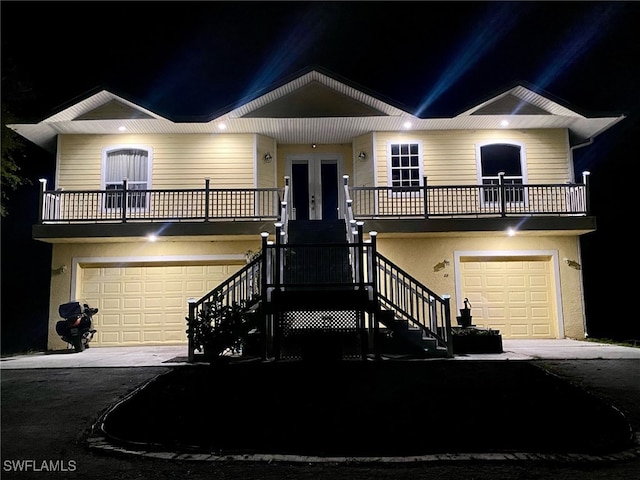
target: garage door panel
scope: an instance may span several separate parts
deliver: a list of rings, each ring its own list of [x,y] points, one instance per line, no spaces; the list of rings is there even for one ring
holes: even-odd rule
[[[549,279],[548,276],[543,277],[538,275],[534,275],[529,277],[529,282],[530,286],[535,287],[545,288],[545,289],[549,287],[548,283]]]
[[[163,315],[160,313],[150,314],[152,313],[146,313],[144,316],[144,326],[154,326],[161,325],[163,321]]]
[[[122,286],[125,287],[121,290],[127,294],[138,293],[142,293],[143,291],[143,286],[141,282],[139,281],[131,282],[133,281],[128,281]]]
[[[212,290],[228,277],[239,270],[244,265],[153,265],[120,267],[83,267],[80,289],[82,296],[90,304],[100,309],[94,320],[94,326],[99,332],[94,338],[94,343],[101,346],[154,344],[169,343],[173,344],[186,343],[186,322],[185,318],[188,314],[188,298],[198,298]]]
[[[156,293],[163,292],[166,286],[167,288],[170,284],[169,282],[165,283],[158,281],[150,281],[148,280],[144,282],[144,292],[148,294],[151,293],[151,294]]]
[[[507,335],[512,338],[527,338],[531,336],[529,330],[529,326],[525,324],[521,324],[511,323],[508,329]],[[504,334],[504,330],[500,332]]]
[[[205,279],[202,279],[198,280],[189,281],[186,283],[186,287],[187,291],[204,291],[205,289],[206,281]],[[217,285],[219,284],[219,281],[215,281],[214,284]],[[184,286],[181,287],[184,288]]]
[[[519,290],[521,291],[509,291],[504,297],[509,304],[516,304],[520,303],[523,304],[527,302],[527,296],[526,292]]]
[[[522,320],[527,319],[529,315],[528,316],[527,308],[525,307],[509,307],[508,312],[508,318],[518,321]]]
[[[103,293],[110,294],[108,293],[117,294],[121,293],[122,289],[122,285],[120,283],[104,282],[103,285],[102,283],[103,287],[101,290],[99,284],[96,285],[97,293]]]
[[[130,330],[122,332],[122,343],[126,345],[127,344],[132,345],[139,344],[143,343],[142,338],[141,332],[139,330],[133,331]]]
[[[144,308],[147,309],[159,309],[163,307],[165,303],[165,299],[162,297],[144,297],[143,302],[144,300]]]
[[[533,324],[535,325],[532,325],[532,336],[537,337],[547,337],[552,334],[551,333],[548,325],[537,324]]]
[[[520,273],[524,272],[526,268],[525,266],[525,262],[517,261],[510,261],[504,265],[499,265],[500,262],[494,262],[493,268],[497,270],[505,270],[511,273],[516,272],[520,272]]]
[[[531,316],[534,320],[537,319],[548,319],[550,315],[550,312],[548,308],[544,307],[532,307],[531,310]]]
[[[100,343],[104,345],[116,345],[121,343],[121,339],[118,332],[108,332],[110,331],[104,332],[98,331],[98,338],[94,337],[95,340],[99,340],[99,344]]]
[[[96,284],[92,284],[85,289],[83,296],[83,298],[85,298],[89,295],[101,294],[100,293],[100,285]]]
[[[468,258],[460,263],[462,296],[469,298],[472,307],[473,323],[481,326],[499,329],[504,337],[525,338],[553,338],[556,330],[552,271],[550,259],[523,260],[519,259],[476,259]]]
[[[96,316],[94,319],[94,325],[100,324],[105,327],[120,326],[120,320],[121,316],[118,314],[113,314],[103,313],[103,310],[100,310],[98,316],[99,314],[99,323]]]
[[[122,325],[125,326],[138,326],[142,325],[142,321],[141,314],[127,314],[122,316]]]
[[[504,288],[505,284],[505,278],[502,276],[487,276],[485,279],[485,283],[484,283],[486,287],[497,287]]]

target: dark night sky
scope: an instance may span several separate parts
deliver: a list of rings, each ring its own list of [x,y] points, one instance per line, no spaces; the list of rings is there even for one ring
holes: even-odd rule
[[[633,185],[625,186],[626,168],[638,162],[636,139],[640,138],[640,2],[220,2],[212,1],[190,2],[63,2],[1,1],[2,99],[19,122],[37,122],[103,88],[173,120],[207,119],[237,105],[240,100],[315,64],[385,100],[421,117],[451,117],[521,82],[585,116],[628,115],[625,120],[598,137],[592,146],[576,150],[576,171],[591,170],[593,211],[598,220],[598,231],[582,237],[587,319],[592,336],[640,338],[640,321],[627,314],[635,306],[636,280],[624,280],[638,270],[634,239],[628,231],[637,209],[632,195]],[[47,312],[50,246],[31,240],[30,228],[36,217],[38,178],[45,175],[52,182],[54,159],[37,148],[29,148],[22,171],[34,183],[11,194],[10,216],[2,221],[2,346],[9,350],[9,343],[25,348],[44,348],[41,323]],[[14,94],[17,82],[30,88],[28,99]]]

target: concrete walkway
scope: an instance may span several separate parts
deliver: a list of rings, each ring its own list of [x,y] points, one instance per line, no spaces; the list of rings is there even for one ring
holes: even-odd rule
[[[68,368],[138,367],[190,365],[186,362],[187,352],[186,345],[173,346],[123,347],[93,347],[81,353],[76,353],[72,350],[68,350],[3,357],[0,360],[0,369]],[[504,354],[473,354],[457,355],[451,359],[444,359],[444,361],[471,360],[552,360],[605,359],[617,360],[624,359],[640,359],[640,348],[629,347],[586,341],[563,339],[539,340],[514,340],[504,339],[503,344]]]

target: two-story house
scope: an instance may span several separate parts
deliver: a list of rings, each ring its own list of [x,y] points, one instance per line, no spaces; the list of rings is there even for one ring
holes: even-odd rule
[[[58,305],[78,298],[98,308],[94,346],[187,344],[186,326],[190,308],[225,281],[269,301],[282,284],[298,282],[291,273],[293,258],[304,258],[300,252],[280,250],[254,263],[264,248],[300,241],[306,231],[306,242],[323,242],[322,234],[337,224],[343,240],[364,248],[349,248],[348,259],[331,255],[299,267],[313,271],[323,264],[345,261],[351,265],[349,282],[362,283],[370,301],[372,283],[384,306],[447,341],[447,323],[469,299],[475,326],[499,330],[505,339],[583,338],[586,334],[579,237],[597,229],[589,207],[589,172],[574,172],[573,152],[625,117],[588,118],[523,86],[516,86],[450,118],[420,118],[360,90],[324,70],[310,69],[206,122],[175,122],[107,91],[101,91],[35,124],[11,124],[12,130],[56,155],[55,179],[43,179],[38,223],[33,226],[33,238],[53,244],[48,348],[64,347],[55,330]],[[318,294],[326,310],[338,309],[335,284],[326,282],[327,295]],[[337,315],[316,314],[312,324],[331,325]],[[267,328],[271,333],[285,328],[276,317]],[[371,328],[370,319],[356,318],[358,327]],[[286,299],[293,303],[305,296],[296,294]],[[242,274],[253,261],[252,274]],[[286,325],[299,322],[295,314]]]

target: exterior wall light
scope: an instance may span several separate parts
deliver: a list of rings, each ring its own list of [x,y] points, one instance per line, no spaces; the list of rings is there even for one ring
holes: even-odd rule
[[[358,157],[359,159],[364,161],[366,158],[366,153],[363,151],[361,151],[358,155]]]
[[[272,156],[268,151],[264,156],[264,161],[265,163],[269,163],[271,162],[273,157]]]

